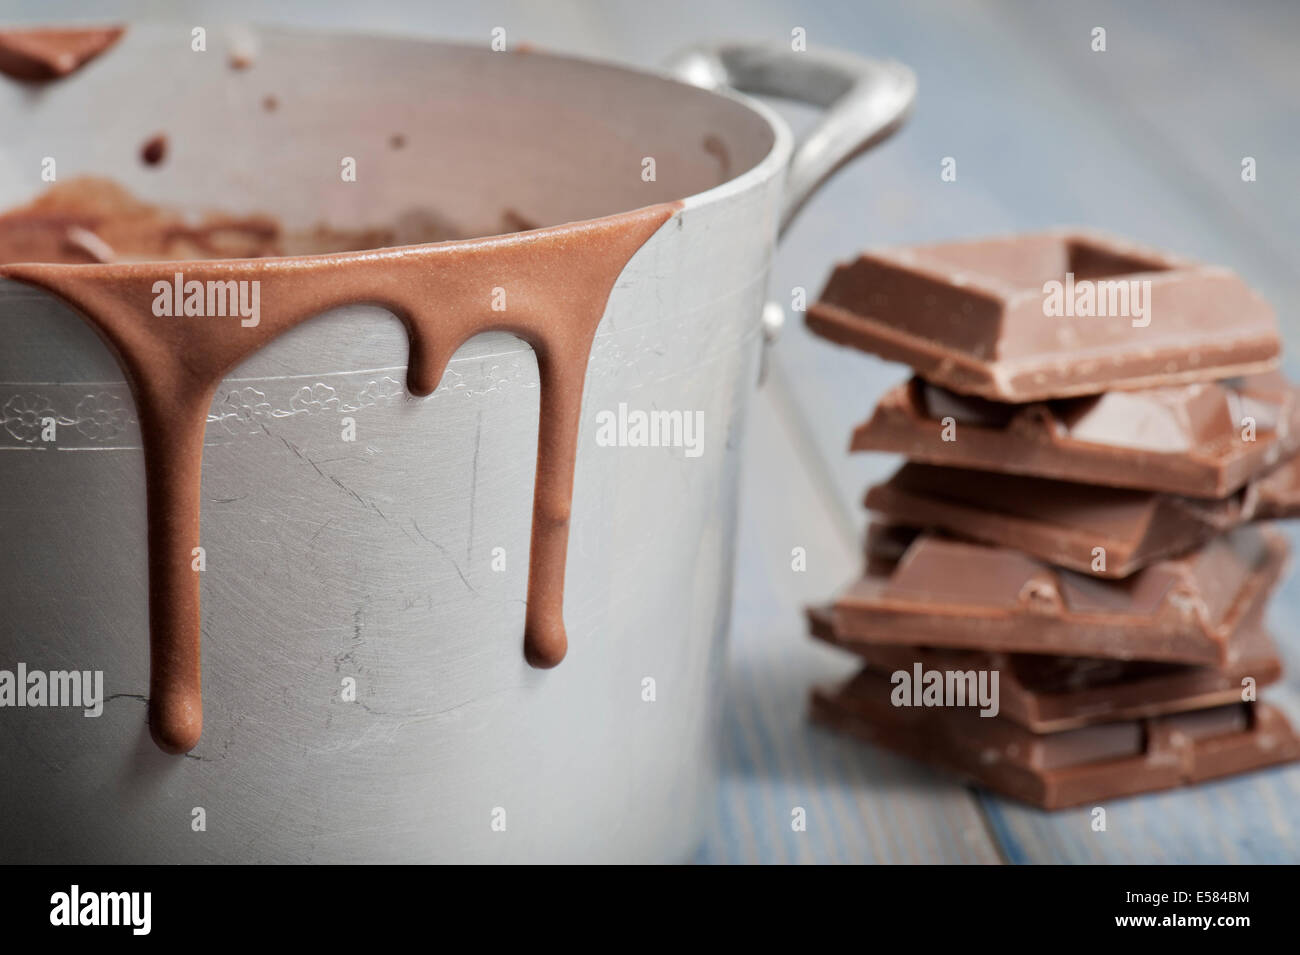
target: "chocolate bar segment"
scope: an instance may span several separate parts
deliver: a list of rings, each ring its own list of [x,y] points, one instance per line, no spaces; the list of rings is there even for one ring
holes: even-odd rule
[[[894,706],[890,700],[894,687],[887,677],[867,670],[838,690],[814,690],[811,709],[814,720],[901,754],[939,766],[997,792],[1046,809],[1057,809],[1189,784],[1300,759],[1300,741],[1280,712],[1263,703],[1242,703],[1134,721],[1107,723],[1054,733],[1036,734],[1003,717],[983,717],[973,708]]]
[[[1300,515],[1300,456],[1294,456],[1264,477],[1228,498],[1206,500],[1168,494],[917,463],[906,463],[887,481],[870,488],[865,499],[866,507],[894,523],[945,531],[984,543],[1014,548],[1060,566],[1106,578],[1122,578],[1158,560],[1191,550],[1216,534],[1259,516],[1274,519]]]
[[[1238,642],[1240,659],[1222,668],[1167,663],[861,643],[841,640],[835,633],[829,608],[812,608],[807,613],[813,637],[856,653],[872,671],[888,675],[898,672],[938,672],[960,676],[996,671],[999,675],[997,715],[1036,733],[1051,733],[1103,722],[1130,720],[1242,702],[1243,681],[1249,678],[1256,689],[1278,681],[1283,670],[1276,649],[1262,622],[1264,603],[1244,622]]]
[[[1300,392],[1276,372],[1239,379],[1022,405],[1010,405],[959,396],[915,378],[885,394],[869,420],[855,430],[851,450],[894,452],[927,463],[1209,498],[1223,498],[1300,450]]]
[[[895,559],[899,531],[870,535],[867,573],[837,598],[833,608],[833,630],[844,643],[900,644],[1014,652],[1176,662],[1226,666],[1242,659],[1238,638],[1242,624],[1266,599],[1284,568],[1287,548],[1280,534],[1252,524],[1221,535],[1189,554],[1157,562],[1120,581],[1104,580],[1051,566],[1011,549],[955,540],[928,532],[918,533]]]
[[[998,239],[949,243],[868,253],[835,269],[819,301],[808,310],[807,324],[816,334],[913,367],[923,378],[957,392],[1008,402],[1022,402],[1207,380],[1264,371],[1276,366],[1281,344],[1272,309],[1231,271],[1182,260],[1109,237],[1075,232],[1055,232]]]
[[[1280,465],[1246,487],[1242,508],[1253,520],[1276,520],[1293,519],[1300,515],[1300,458]]]

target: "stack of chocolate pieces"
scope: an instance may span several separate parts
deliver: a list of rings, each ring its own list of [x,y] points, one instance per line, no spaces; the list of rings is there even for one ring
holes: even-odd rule
[[[869,490],[865,504],[879,519],[869,530],[864,574],[830,606],[809,611],[812,634],[861,657],[865,668],[843,687],[813,692],[812,713],[822,723],[951,770],[994,790],[1046,808],[1059,808],[1224,776],[1299,758],[1300,742],[1278,710],[1253,699],[1256,688],[1279,680],[1282,666],[1264,623],[1266,604],[1288,561],[1285,540],[1263,522],[1300,515],[1300,391],[1276,372],[1281,345],[1271,309],[1233,274],[1100,236],[1071,231],[871,253],[839,267],[806,318],[809,328],[828,339],[910,365],[917,376],[891,391],[853,435],[852,450],[902,453],[908,460],[889,480]]]

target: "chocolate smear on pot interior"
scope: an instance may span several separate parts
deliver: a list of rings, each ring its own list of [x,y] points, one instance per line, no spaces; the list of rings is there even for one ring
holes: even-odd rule
[[[50,81],[72,74],[115,44],[124,32],[122,27],[76,29],[34,29],[0,30],[0,72],[16,79],[37,82]]]
[[[157,134],[149,139],[142,145],[140,153],[142,162],[149,166],[156,166],[162,163],[166,157],[168,149],[168,138],[163,134]]]
[[[160,749],[181,754],[196,746],[202,731],[199,574],[191,568],[192,549],[200,544],[200,488],[204,432],[215,391],[226,374],[284,332],[317,315],[341,306],[367,304],[387,308],[401,320],[410,338],[408,389],[416,396],[432,395],[456,349],[476,335],[496,330],[512,333],[533,346],[539,372],[541,397],[524,640],[525,659],[537,668],[555,666],[568,647],[561,610],[580,412],[590,349],[615,282],[633,255],[681,206],[670,202],[597,219],[516,234],[441,243],[292,257],[99,264],[13,262],[0,265],[0,276],[43,288],[76,308],[112,348],[132,387],[142,434],[147,483],[150,602],[150,729]],[[232,317],[159,317],[154,309],[161,294],[190,302],[191,291],[244,287],[258,282],[260,314],[256,322]],[[493,311],[494,289],[507,289],[508,311]],[[5,235],[7,217],[0,217],[0,239]]]

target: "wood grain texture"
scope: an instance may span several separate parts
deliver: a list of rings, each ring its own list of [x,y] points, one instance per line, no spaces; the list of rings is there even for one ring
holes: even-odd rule
[[[857,668],[854,660],[805,637],[801,607],[827,597],[827,582],[850,578],[857,559],[854,534],[829,505],[830,488],[818,485],[805,464],[808,447],[788,416],[788,396],[777,382],[769,382],[750,410],[730,662],[725,690],[723,769],[718,816],[700,856],[703,862],[996,862],[1000,860],[971,792],[929,769],[813,727],[806,717],[809,686],[844,679]],[[792,830],[792,812],[799,807],[807,813],[807,831]],[[807,571],[793,569],[794,548],[805,550]]]

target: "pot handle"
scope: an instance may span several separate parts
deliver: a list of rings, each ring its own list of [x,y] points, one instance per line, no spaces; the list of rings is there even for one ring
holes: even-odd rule
[[[778,234],[783,234],[806,202],[827,179],[850,160],[893,135],[907,119],[916,94],[916,78],[910,69],[894,61],[872,60],[834,49],[797,51],[783,45],[730,43],[698,45],[676,55],[668,62],[668,70],[679,80],[705,88],[729,87],[745,93],[789,99],[822,108],[826,113],[803,139],[797,142],[788,169]]]

